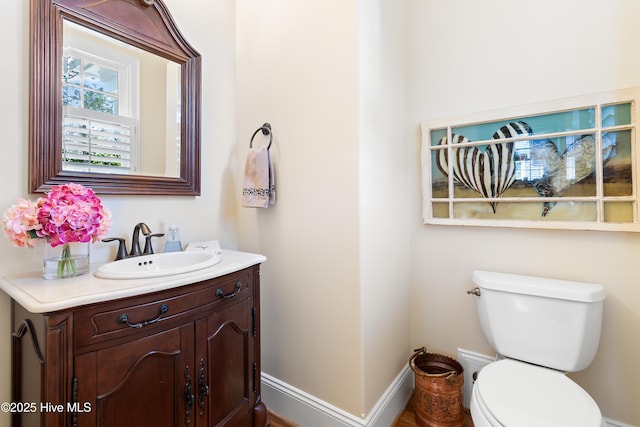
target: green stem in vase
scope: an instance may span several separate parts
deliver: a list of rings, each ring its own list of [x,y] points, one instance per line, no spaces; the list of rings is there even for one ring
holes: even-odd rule
[[[59,278],[65,277],[65,271],[69,273],[68,276],[75,276],[77,272],[75,261],[71,256],[71,249],[69,243],[66,243],[63,247],[60,261],[58,263],[58,269],[57,274]]]

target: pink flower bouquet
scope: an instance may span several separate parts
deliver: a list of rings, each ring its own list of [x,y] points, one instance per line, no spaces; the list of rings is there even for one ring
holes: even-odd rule
[[[46,239],[49,245],[53,247],[63,245],[62,258],[58,265],[58,276],[75,275],[75,263],[71,257],[69,243],[78,242],[94,242],[105,236],[111,224],[111,214],[103,205],[92,189],[72,183],[52,187],[51,191],[34,202],[22,199],[5,211],[3,219],[4,232],[14,245],[20,247],[34,247],[39,239]]]

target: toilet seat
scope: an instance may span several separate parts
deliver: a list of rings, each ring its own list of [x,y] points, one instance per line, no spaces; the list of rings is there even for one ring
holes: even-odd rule
[[[482,425],[513,427],[602,427],[602,415],[597,405],[588,393],[561,372],[509,359],[504,359],[485,366],[480,372],[474,385],[473,396],[475,400],[472,412],[481,413],[484,418]]]

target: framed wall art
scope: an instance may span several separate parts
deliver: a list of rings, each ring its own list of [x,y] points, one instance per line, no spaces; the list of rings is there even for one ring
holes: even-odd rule
[[[639,209],[637,195],[638,165],[636,139],[637,98],[640,88],[622,90],[446,119],[422,122],[423,221],[428,224],[440,224],[633,231],[640,231]]]

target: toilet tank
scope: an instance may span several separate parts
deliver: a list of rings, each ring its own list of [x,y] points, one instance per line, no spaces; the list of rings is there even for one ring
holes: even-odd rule
[[[503,356],[567,372],[579,371],[590,365],[594,358],[598,348],[601,330],[603,303],[605,296],[604,288],[598,284],[569,281],[484,271],[474,271],[472,277],[481,294],[475,298],[482,330],[497,353]]]

